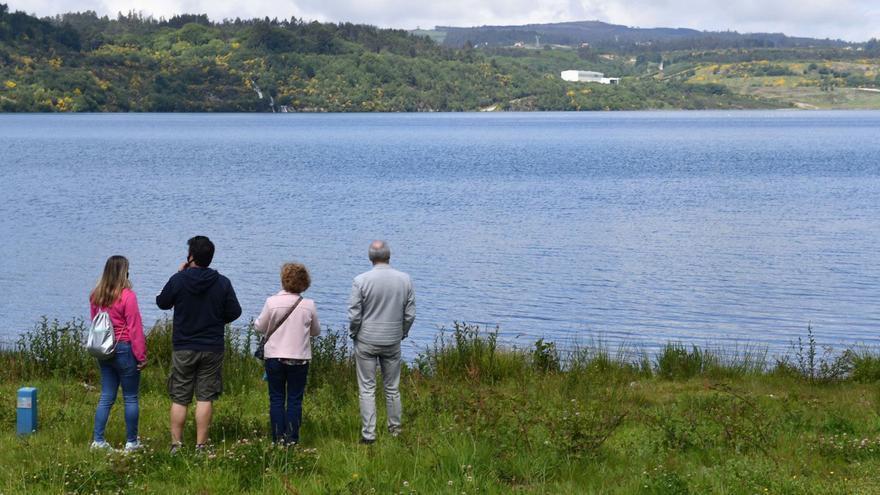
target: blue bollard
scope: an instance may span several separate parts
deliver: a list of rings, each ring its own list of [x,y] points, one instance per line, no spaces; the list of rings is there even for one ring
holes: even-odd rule
[[[37,389],[33,387],[23,387],[18,390],[17,399],[17,435],[27,435],[36,432],[38,415],[37,410]]]

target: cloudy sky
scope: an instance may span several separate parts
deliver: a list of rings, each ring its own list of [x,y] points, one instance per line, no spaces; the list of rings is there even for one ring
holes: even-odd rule
[[[120,11],[136,10],[149,14],[168,17],[176,13],[206,13],[213,19],[241,17],[295,17],[323,21],[348,21],[374,24],[385,27],[428,28],[438,25],[468,26],[490,24],[517,24],[599,19],[606,22],[642,27],[686,27],[704,30],[736,30],[742,32],[783,32],[790,35],[837,38],[860,42],[880,35],[880,3],[876,0],[278,0],[74,0],[0,0],[10,4],[12,10],[22,10],[42,16],[71,11],[90,10],[112,15]]]

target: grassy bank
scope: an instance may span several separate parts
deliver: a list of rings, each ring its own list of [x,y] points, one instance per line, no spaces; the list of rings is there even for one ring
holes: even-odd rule
[[[868,352],[824,353],[807,334],[788,358],[768,362],[763,352],[741,352],[723,356],[710,350],[671,344],[655,356],[598,346],[561,354],[552,343],[540,341],[526,350],[499,347],[494,334],[459,324],[421,354],[402,374],[405,432],[397,439],[382,434],[373,446],[358,446],[359,426],[356,386],[347,340],[333,333],[317,340],[305,403],[301,446],[291,451],[272,447],[267,441],[267,399],[259,365],[246,350],[250,344],[248,331],[230,331],[225,377],[226,395],[218,402],[212,436],[216,447],[213,456],[167,455],[167,402],[163,389],[170,356],[169,328],[161,323],[147,336],[151,362],[142,379],[141,432],[149,448],[132,456],[88,452],[93,412],[98,397],[96,365],[78,349],[82,323],[64,324],[43,323],[21,339],[16,349],[0,353],[0,421],[7,426],[0,435],[0,493],[375,493],[620,493],[665,494],[704,493],[877,493],[880,489],[880,358]],[[13,432],[15,391],[22,384],[40,387],[40,432],[21,440]],[[125,433],[119,403],[108,424],[108,440],[119,446]],[[187,444],[193,444],[192,423],[187,428]]]

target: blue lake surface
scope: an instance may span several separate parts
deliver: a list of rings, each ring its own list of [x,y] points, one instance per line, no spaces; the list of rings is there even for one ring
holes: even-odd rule
[[[279,289],[278,268],[287,259],[305,262],[314,282],[307,294],[316,300],[323,323],[342,328],[352,276],[370,267],[365,255],[370,239],[385,238],[392,244],[393,264],[414,276],[419,316],[405,349],[410,357],[434,340],[439,328],[458,320],[500,327],[504,340],[524,347],[541,337],[567,345],[601,340],[653,348],[670,340],[724,346],[758,344],[782,353],[811,325],[820,343],[838,346],[880,343],[880,112],[772,112],[698,112],[290,115],[99,114],[95,115],[0,115],[0,341],[11,342],[43,315],[64,320],[87,314],[87,296],[109,254],[124,254],[131,260],[131,276],[147,323],[163,317],[153,298],[186,255],[186,238],[205,233],[218,244],[214,267],[232,279],[245,312],[240,324],[257,315],[265,298]]]

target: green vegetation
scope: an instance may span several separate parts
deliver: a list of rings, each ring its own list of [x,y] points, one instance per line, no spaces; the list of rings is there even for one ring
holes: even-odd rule
[[[451,38],[443,31],[401,31],[362,25],[267,19],[210,21],[205,15],[186,14],[159,20],[131,13],[112,19],[88,11],[38,19],[0,4],[0,111],[324,111],[347,112],[394,111],[561,110],[706,109],[747,108],[880,108],[880,55],[880,42],[873,40],[862,44],[736,33],[703,33],[687,30],[643,30],[593,23],[573,23],[541,32],[572,44],[502,44],[523,34],[515,29],[455,30]],[[559,72],[570,69],[592,70],[623,78],[619,86],[562,82]],[[454,40],[471,34],[490,37],[476,49],[469,39],[455,46]],[[578,36],[596,37],[594,43],[579,42]],[[620,39],[620,28],[630,34]]]
[[[849,109],[864,108],[880,108],[880,59],[865,57],[851,60],[799,59],[779,60],[754,60],[731,63],[708,63],[688,64],[684,77],[687,82],[721,84],[736,93],[804,108],[845,108]]]
[[[793,106],[872,107],[880,95],[862,92],[850,99],[837,97],[853,86],[876,86],[876,66],[851,57],[857,52],[836,42],[813,48],[793,47],[773,50],[764,47],[681,51],[678,44],[654,45],[643,41],[613,46],[582,46],[544,45],[544,49],[437,44],[443,33],[422,31],[417,34],[371,26],[270,19],[210,21],[205,15],[182,15],[158,20],[132,13],[112,19],[88,11],[38,19],[0,4],[0,111],[251,111],[356,111],[590,110],[776,108]],[[709,67],[730,59],[748,63],[769,52],[783,54],[790,60],[811,57],[819,64],[813,74],[792,69],[790,62],[774,60],[772,66],[705,74]],[[599,71],[624,78],[619,87],[562,82],[558,72],[573,68]],[[767,78],[800,78],[785,88],[805,88],[831,95],[828,103],[808,97],[793,99],[764,89],[781,87],[766,83]],[[825,56],[846,60],[846,69],[827,63]],[[861,57],[876,56],[877,47],[866,43]],[[699,42],[711,47],[720,43],[715,38]],[[668,63],[665,73],[658,70],[661,62]],[[748,75],[748,88],[740,84]]]
[[[503,347],[496,333],[457,323],[404,370],[402,382],[406,429],[398,439],[382,434],[373,446],[358,445],[359,423],[356,383],[346,339],[333,331],[316,340],[304,407],[303,444],[288,451],[267,443],[267,399],[258,362],[250,356],[251,332],[230,329],[225,374],[226,393],[217,406],[213,431],[214,453],[203,457],[190,450],[174,456],[167,454],[167,399],[163,390],[170,357],[169,324],[160,322],[148,334],[150,365],[142,379],[141,430],[148,449],[132,455],[95,453],[88,451],[93,411],[98,398],[96,366],[78,346],[85,324],[42,322],[13,348],[0,354],[0,390],[8,399],[20,385],[39,386],[40,432],[20,439],[7,427],[0,435],[0,492],[5,493],[469,493],[630,493],[638,494],[875,493],[880,489],[880,395],[880,356],[864,348],[835,354],[820,347],[809,332],[788,357],[769,362],[765,353],[747,349],[729,354],[671,343],[654,356],[623,347],[614,351],[603,345],[576,348],[571,354],[542,339],[526,350]],[[121,407],[117,404],[108,428],[108,439],[118,446],[125,438]],[[11,426],[15,412],[9,402],[0,412],[3,423]],[[191,422],[186,443],[194,443]]]

